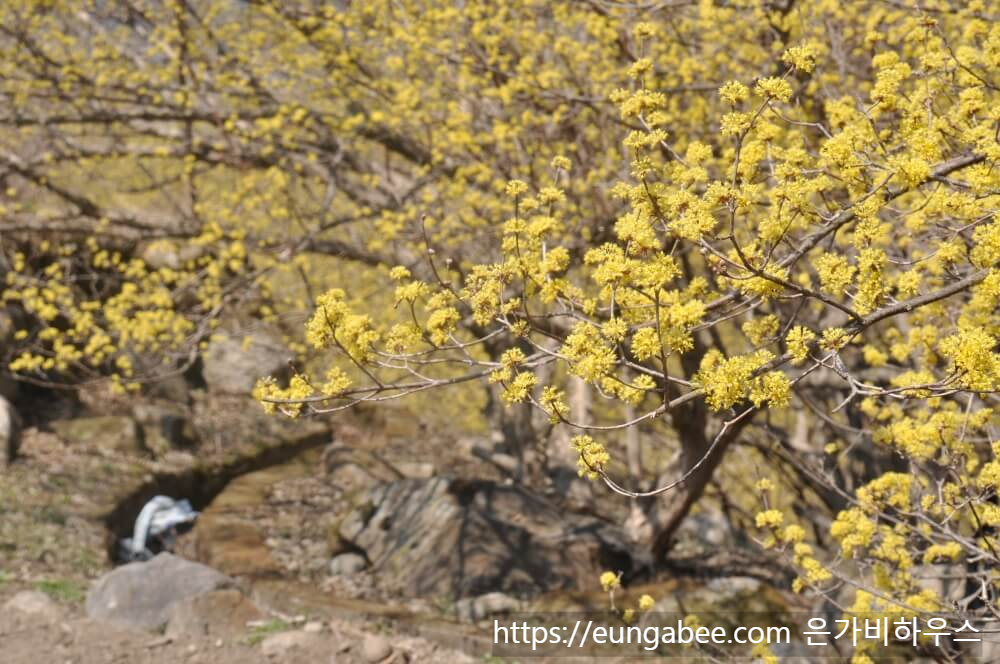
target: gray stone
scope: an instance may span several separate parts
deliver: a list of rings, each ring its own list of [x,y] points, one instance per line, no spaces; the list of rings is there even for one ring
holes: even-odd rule
[[[145,392],[148,396],[182,404],[187,405],[192,402],[193,387],[183,375],[171,375],[147,385]]]
[[[744,595],[751,595],[757,593],[762,587],[762,582],[754,578],[742,577],[725,577],[712,579],[704,586],[706,590],[721,597],[738,597]]]
[[[517,458],[512,455],[503,453],[493,453],[487,460],[501,470],[509,474],[515,474],[519,467],[519,462]]]
[[[769,624],[784,624],[788,619],[788,607],[780,594],[769,592],[763,583],[755,579],[744,577],[720,577],[696,586],[686,588],[683,592],[671,591],[653,594],[657,598],[654,608],[646,615],[655,623],[657,614],[676,614],[681,616],[691,613],[698,615],[704,622],[715,621],[721,626],[747,624],[747,620],[765,620]],[[644,623],[649,624],[645,617]]]
[[[211,391],[230,394],[250,394],[258,379],[287,371],[287,363],[292,355],[277,332],[265,327],[260,327],[253,330],[223,334],[210,342],[203,356],[203,377]]]
[[[367,490],[380,483],[398,480],[406,476],[405,470],[413,470],[417,472],[426,472],[426,469],[410,468],[407,462],[403,462],[398,466],[389,462],[374,452],[335,443],[324,449],[321,462],[326,469],[330,482],[346,493],[350,493],[362,489]],[[421,464],[411,464],[416,467]]]
[[[142,259],[146,264],[154,269],[161,269],[165,268],[176,270],[182,267],[185,263],[195,260],[204,254],[206,248],[193,244],[180,245],[176,242],[161,239],[149,243],[142,248],[140,255]]]
[[[710,506],[704,507],[699,505],[697,511],[687,516],[681,524],[675,535],[675,543],[673,547],[673,553],[680,555],[695,555],[708,551],[716,551],[720,549],[731,549],[736,547],[736,542],[734,534],[728,520],[720,510]]]
[[[160,462],[168,466],[186,469],[193,466],[197,463],[197,459],[191,452],[176,450],[170,450],[159,459]]]
[[[349,492],[353,490],[370,487],[378,481],[370,472],[360,465],[353,463],[344,463],[337,466],[330,471],[329,476],[330,482],[344,492]]]
[[[336,576],[355,574],[364,570],[369,565],[364,557],[356,553],[348,552],[335,556],[331,561],[329,567],[330,574]]]
[[[121,416],[98,416],[56,421],[51,425],[57,435],[71,445],[99,448],[111,452],[125,452],[134,453],[144,451],[139,427],[132,418]]]
[[[401,461],[394,464],[396,468],[403,476],[412,478],[425,479],[429,479],[435,475],[435,467],[433,463],[423,462]]]
[[[234,586],[234,580],[207,566],[180,558],[168,553],[162,553],[148,561],[125,564],[107,573],[96,581],[88,593],[85,607],[89,617],[139,629],[160,630],[169,622],[175,604],[201,594]]]
[[[15,611],[43,622],[53,622],[59,620],[63,617],[63,610],[47,595],[39,591],[21,591],[3,604],[2,609],[4,613]]]
[[[8,464],[15,459],[20,445],[21,421],[17,412],[11,404],[0,395],[0,465]]]
[[[521,603],[516,599],[500,592],[493,592],[473,598],[461,599],[455,603],[455,612],[458,619],[467,622],[477,622],[493,615],[513,612],[520,609]]]
[[[518,459],[514,456],[503,451],[503,449],[500,445],[485,441],[476,440],[466,443],[469,453],[487,462],[492,464],[505,473],[512,474],[516,473],[520,465]]]
[[[304,632],[309,633],[316,634],[321,633],[325,631],[326,627],[324,623],[320,621],[309,621],[304,624],[302,628]]]
[[[384,636],[368,634],[362,642],[360,654],[363,660],[370,664],[375,664],[388,658],[392,653],[392,647],[388,640]]]

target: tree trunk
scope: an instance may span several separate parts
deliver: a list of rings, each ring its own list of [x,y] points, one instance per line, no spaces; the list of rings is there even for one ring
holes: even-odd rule
[[[650,545],[654,560],[659,561],[665,558],[674,542],[675,533],[695,503],[699,500],[714,473],[722,461],[729,446],[738,436],[743,427],[752,418],[746,418],[730,428],[715,445],[709,455],[708,451],[717,434],[707,427],[722,427],[718,422],[714,423],[708,418],[704,403],[699,401],[690,403],[673,414],[674,427],[678,434],[681,448],[679,468],[660,478],[659,483],[665,484],[688,472],[701,462],[698,467],[687,480],[654,501],[650,507],[652,538]]]
[[[630,501],[629,513],[624,525],[626,536],[633,542],[650,544],[654,530],[648,503],[637,499]],[[625,434],[626,462],[628,474],[632,485],[637,490],[644,490],[642,479],[642,441],[638,427],[634,426],[626,429]],[[636,416],[635,408],[629,404],[625,410],[625,416],[627,420],[633,420]]]
[[[575,477],[576,471],[577,454],[573,449],[570,442],[573,436],[580,432],[565,424],[556,428],[554,434],[550,436],[547,450],[548,468],[549,475],[554,477],[567,474]],[[577,423],[583,423],[589,420],[590,415],[591,397],[589,385],[581,379],[575,376],[568,376],[568,401],[569,411],[568,420]]]
[[[525,475],[525,461],[526,451],[534,447],[539,438],[534,422],[531,404],[519,403],[508,406],[501,399],[502,386],[491,384],[487,386],[487,401],[485,412],[490,428],[491,438],[502,446],[501,451],[514,457],[517,461],[517,467],[513,477],[519,482],[523,480]]]
[[[487,402],[483,411],[489,426],[492,441],[501,445],[503,453],[513,456],[517,463],[513,478],[520,483],[526,479],[526,454],[528,450],[537,450],[542,437],[540,433],[543,427],[538,421],[538,414],[530,403],[505,404],[501,397],[504,388],[498,384],[486,384]],[[485,344],[485,349],[493,361],[499,361],[503,350],[499,345]],[[532,348],[523,343],[520,348],[526,355],[531,353]]]
[[[637,425],[625,429],[626,461],[629,476],[634,486],[638,486],[641,481],[642,467],[642,447],[640,433]],[[630,404],[625,407],[625,416],[626,420],[630,421],[636,418],[636,408]]]
[[[698,466],[684,482],[646,504],[650,536],[649,546],[654,562],[662,561],[671,550],[676,532],[694,505],[700,498],[717,468],[721,463],[729,446],[752,417],[744,418],[726,431],[725,435],[712,445],[722,424],[711,421],[705,402],[700,398],[673,409],[671,413],[672,425],[677,434],[680,446],[679,468],[668,471],[667,475],[658,479],[657,486],[662,486],[691,471]],[[701,359],[711,346],[726,350],[714,327],[693,336],[694,352],[682,354],[680,360],[685,374],[691,376],[697,373]],[[682,266],[689,279],[693,271],[685,253],[682,257]],[[666,382],[667,398],[676,397],[674,386]]]

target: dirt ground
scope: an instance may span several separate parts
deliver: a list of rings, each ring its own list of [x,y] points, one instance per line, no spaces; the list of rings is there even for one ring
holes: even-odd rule
[[[205,664],[300,664],[395,662],[472,662],[477,660],[458,651],[447,649],[426,639],[362,629],[357,624],[335,619],[312,622],[295,626],[277,621],[247,629],[245,634],[229,639],[189,636],[171,638],[160,634],[129,630],[86,618],[78,606],[55,605],[42,613],[26,614],[12,610],[0,611],[0,660],[5,664],[170,664],[176,663]]]

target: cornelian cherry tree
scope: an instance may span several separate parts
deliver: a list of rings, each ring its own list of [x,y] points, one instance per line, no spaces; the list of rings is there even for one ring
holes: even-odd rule
[[[623,204],[610,239],[591,239],[585,252],[576,251],[580,210],[566,206],[567,192],[580,186],[572,153],[552,158],[549,184],[533,186],[514,172],[504,188],[507,204],[487,221],[502,225],[502,241],[487,260],[454,266],[428,235],[423,251],[430,277],[414,278],[405,265],[392,269],[399,322],[384,325],[368,310],[350,305],[346,287],[321,295],[305,332],[312,347],[339,357],[322,376],[296,375],[286,387],[266,380],[257,393],[267,407],[288,413],[329,412],[362,401],[379,401],[462,381],[482,380],[501,384],[508,404],[529,403],[561,427],[572,428],[580,473],[631,499],[652,498],[650,542],[654,555],[667,556],[674,532],[734,442],[747,441],[816,484],[807,500],[833,513],[832,523],[820,533],[807,505],[784,505],[767,476],[758,483],[763,507],[755,519],[765,546],[781,551],[799,571],[794,588],[828,594],[839,585],[856,585],[853,611],[973,613],[995,605],[998,462],[992,406],[1000,380],[996,309],[1000,298],[996,82],[998,32],[981,6],[924,15],[915,11],[866,11],[858,4],[835,8],[820,4],[762,13],[774,31],[774,42],[730,41],[725,65],[709,56],[718,46],[705,32],[692,44],[677,37],[675,25],[697,25],[697,17],[750,18],[754,10],[654,8],[627,27],[633,61],[608,99],[620,112],[618,176],[602,185]],[[633,490],[617,473],[604,439],[614,431],[665,418],[677,432],[681,456],[676,472],[649,490]],[[631,406],[632,417],[573,420],[552,364],[584,380],[606,400]],[[701,55],[718,90],[709,96],[670,79],[699,59],[679,52]],[[843,466],[862,448],[885,451],[875,473],[845,483]],[[510,347],[497,362],[484,358],[476,346],[501,337]],[[961,570],[966,583],[941,591],[941,569]],[[813,436],[795,438],[796,410]],[[430,207],[422,227],[436,223]]]
[[[154,338],[168,365],[189,357],[223,311],[288,270],[312,289],[317,255],[365,264],[393,295],[386,307],[343,271],[313,295],[302,352],[312,370],[257,386],[264,407],[297,416],[404,397],[460,384],[493,383],[511,407],[543,412],[557,431],[570,431],[580,473],[616,499],[640,501],[647,517],[636,544],[667,558],[678,527],[736,447],[767,461],[758,479],[754,536],[796,570],[795,591],[823,594],[846,610],[974,616],[996,611],[1000,473],[994,407],[1000,380],[998,169],[1000,8],[989,2],[635,2],[234,2],[90,3],[81,13],[58,1],[4,9],[0,79],[4,96],[2,176],[10,191],[0,226],[9,263],[7,299],[18,301],[32,322],[10,368],[26,378],[52,380],[89,372],[126,382],[138,339]],[[628,429],[678,456],[653,483],[624,471],[618,440]],[[597,399],[591,408],[572,409],[567,394],[569,381],[584,381]],[[145,244],[156,235],[169,242],[176,260],[155,266]]]

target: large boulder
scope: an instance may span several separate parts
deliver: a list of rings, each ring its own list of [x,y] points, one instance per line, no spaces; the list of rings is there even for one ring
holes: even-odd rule
[[[233,579],[207,566],[180,558],[168,553],[162,553],[147,561],[126,564],[107,573],[95,582],[87,595],[86,610],[89,617],[114,623],[127,627],[158,631],[163,629],[172,616],[176,604],[202,594],[233,587],[235,583]]]
[[[0,467],[13,461],[20,445],[21,421],[17,412],[11,404],[0,395]]]
[[[287,372],[287,363],[293,356],[277,332],[266,327],[260,327],[249,331],[222,333],[212,338],[203,356],[203,377],[209,389],[215,392],[227,394],[250,394],[259,378]]]
[[[100,449],[110,453],[140,453],[144,452],[141,430],[133,418],[121,416],[98,416],[56,421],[51,426],[57,435],[71,445]]]
[[[407,596],[447,596],[453,598],[472,597],[496,591],[524,597],[551,590],[592,586],[602,570],[613,570],[631,574],[637,567],[620,528],[592,517],[567,513],[524,488],[488,482],[440,478],[404,479],[373,487],[341,525],[340,536],[363,551],[381,585]]]

